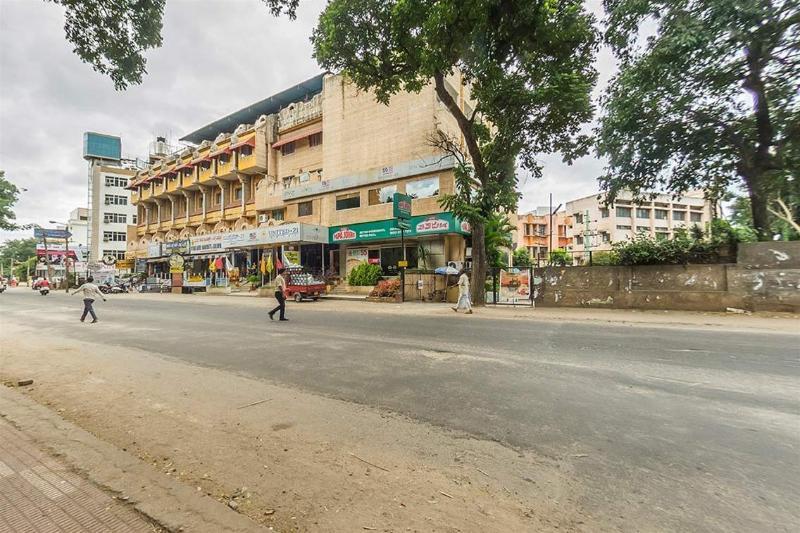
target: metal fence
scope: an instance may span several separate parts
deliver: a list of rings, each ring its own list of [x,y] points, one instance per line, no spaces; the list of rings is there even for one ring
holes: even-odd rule
[[[541,282],[534,274],[534,267],[501,267],[489,268],[486,285],[486,302],[493,305],[534,306],[534,300],[537,287]]]

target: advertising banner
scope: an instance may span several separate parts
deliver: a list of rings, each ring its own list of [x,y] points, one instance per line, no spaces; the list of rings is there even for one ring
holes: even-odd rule
[[[393,216],[398,219],[410,219],[412,216],[412,197],[408,195],[397,192],[395,192],[393,198]]]
[[[350,248],[347,250],[346,263],[346,272],[350,273],[349,272],[355,267],[362,263],[368,262],[369,258],[368,248]]]
[[[147,258],[160,257],[161,255],[161,243],[149,243],[147,249]]]
[[[294,247],[283,247],[282,255],[283,257],[283,264],[284,268],[288,268],[297,267],[301,266],[300,261],[300,252],[298,249],[294,249]]]
[[[360,242],[400,238],[401,232],[394,219],[330,227],[330,243]],[[409,218],[409,229],[405,231],[405,237],[412,237],[424,235],[453,233],[470,234],[470,227],[468,223],[455,218],[450,212],[431,215],[416,216]]]
[[[219,233],[214,234],[208,234],[190,237],[190,253],[196,254],[217,252],[223,250],[223,238],[225,234]]]
[[[511,303],[523,300],[530,300],[531,296],[530,273],[530,269],[510,269],[508,270],[500,270],[499,281],[498,302],[507,303]]]
[[[183,240],[180,240],[162,243],[162,247],[165,255],[170,255],[174,253],[179,253],[181,254],[189,252],[189,242],[188,238]]]
[[[44,238],[51,239],[57,239],[64,240],[69,238],[73,235],[67,230],[65,229],[56,229],[34,228],[34,237],[38,239]]]

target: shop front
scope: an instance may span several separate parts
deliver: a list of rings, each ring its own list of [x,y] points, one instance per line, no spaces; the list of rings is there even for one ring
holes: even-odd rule
[[[456,218],[451,212],[430,215],[416,216],[409,219],[409,228],[402,233],[395,219],[337,226],[329,228],[331,246],[339,246],[339,274],[345,278],[356,265],[366,263],[380,265],[385,275],[396,275],[403,260],[403,244],[405,244],[405,260],[410,268],[433,269],[452,263],[463,265],[470,232],[469,224]]]

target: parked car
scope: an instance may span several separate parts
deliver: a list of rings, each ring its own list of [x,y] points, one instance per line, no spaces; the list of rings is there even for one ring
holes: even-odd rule
[[[296,302],[300,302],[304,299],[318,300],[320,296],[325,293],[326,286],[323,280],[302,269],[288,269],[286,272],[286,285],[285,296],[288,298],[293,298]]]
[[[4,292],[7,288],[7,282],[5,278],[0,277],[0,293]]]

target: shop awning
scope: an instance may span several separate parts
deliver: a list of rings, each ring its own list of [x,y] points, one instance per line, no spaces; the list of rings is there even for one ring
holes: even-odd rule
[[[206,161],[210,161],[211,159],[210,155],[209,154],[205,154],[197,159],[190,161],[189,165],[195,165]]]
[[[246,145],[253,147],[255,147],[255,134],[247,139],[241,140],[233,144],[229,147],[229,151],[235,149],[239,148]]]
[[[212,158],[215,157],[225,154],[229,153],[233,150],[231,146],[227,146],[224,148],[210,153],[208,157]]]
[[[286,144],[305,138],[318,133],[322,132],[322,124],[320,123],[313,127],[302,132],[287,136],[272,144],[272,148],[276,149]]]

